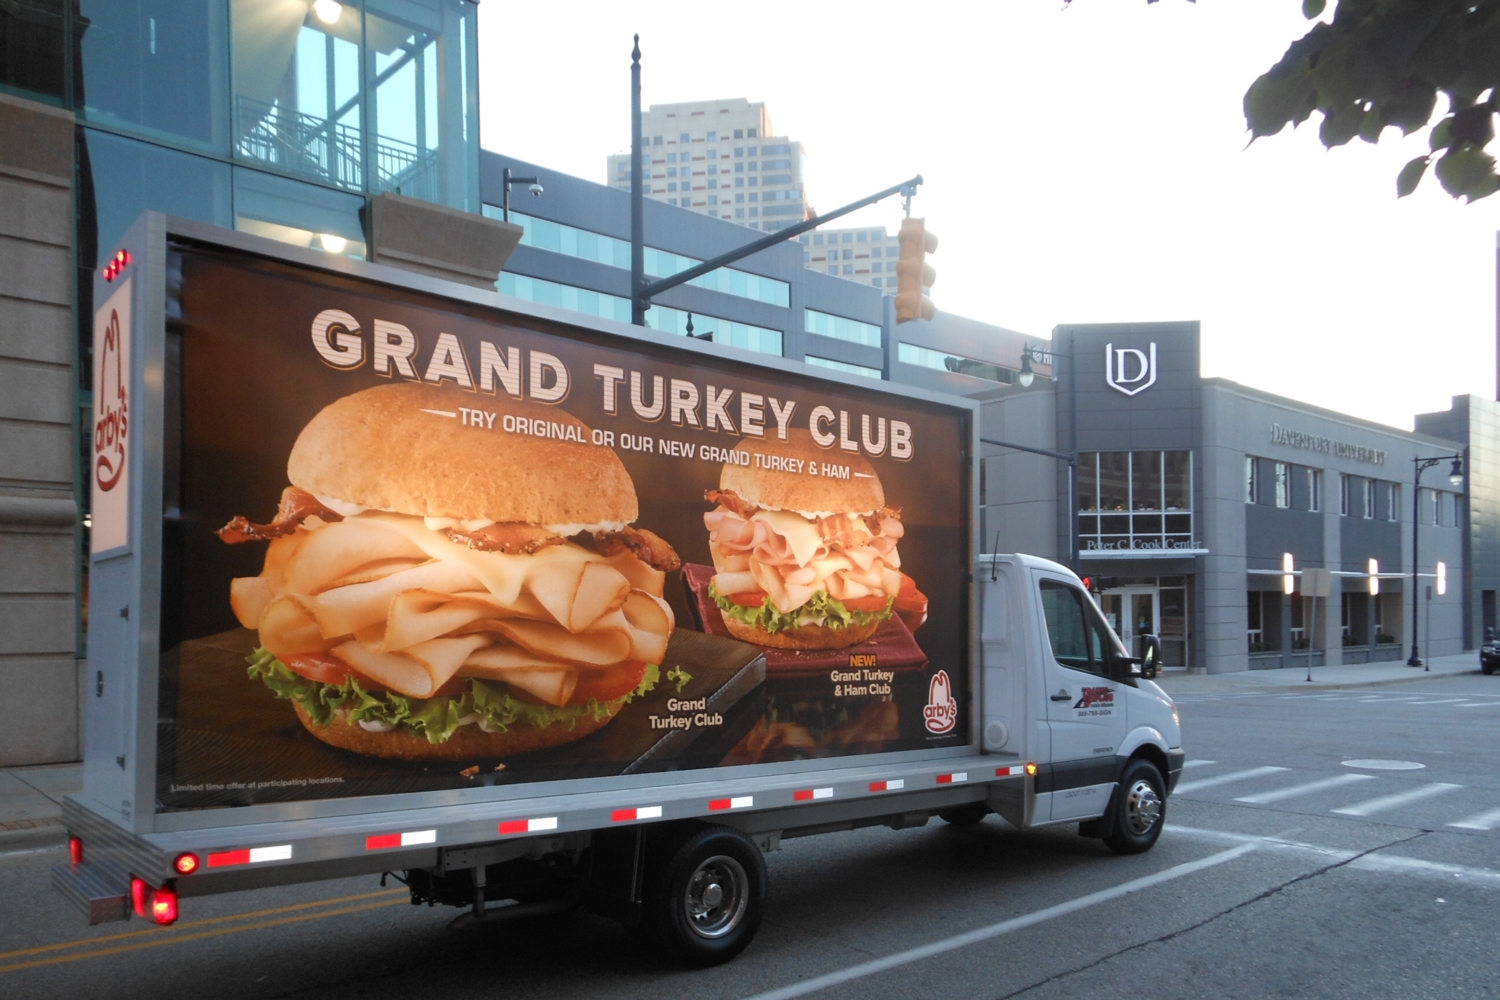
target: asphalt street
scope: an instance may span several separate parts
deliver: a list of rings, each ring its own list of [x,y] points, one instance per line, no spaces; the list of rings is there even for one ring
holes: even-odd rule
[[[765,924],[752,947],[727,967],[687,973],[662,965],[616,924],[586,914],[458,931],[446,929],[456,911],[410,907],[402,890],[366,878],[184,901],[181,922],[165,930],[134,922],[89,928],[47,884],[47,868],[64,858],[59,850],[0,855],[0,997],[352,998],[365,996],[550,998],[692,996],[738,998],[1028,997],[1462,997],[1500,995],[1495,913],[1500,902],[1500,679],[1467,674],[1376,690],[1283,694],[1184,695],[1180,700],[1189,762],[1158,847],[1144,856],[1118,857],[1069,826],[1020,834],[993,816],[977,827],[868,830],[795,840],[768,856],[772,887]]]

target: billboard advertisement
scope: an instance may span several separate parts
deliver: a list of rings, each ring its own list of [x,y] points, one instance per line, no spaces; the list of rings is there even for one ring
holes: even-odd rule
[[[867,387],[831,382],[216,249],[175,247],[168,293],[158,805],[162,811],[496,785],[946,747],[968,743],[969,412]]]

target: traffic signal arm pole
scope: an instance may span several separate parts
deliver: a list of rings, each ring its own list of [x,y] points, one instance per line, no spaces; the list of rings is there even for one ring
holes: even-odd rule
[[[813,217],[795,225],[768,235],[756,241],[670,276],[643,286],[639,293],[642,305],[648,305],[651,299],[663,292],[811,230],[840,217],[922,184],[924,179],[918,175],[912,179],[825,214]]]

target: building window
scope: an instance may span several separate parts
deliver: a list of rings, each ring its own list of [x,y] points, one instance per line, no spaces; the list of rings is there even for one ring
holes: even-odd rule
[[[674,197],[670,197],[668,201],[670,205],[675,206],[678,204],[678,199]]]
[[[1291,495],[1290,470],[1287,463],[1278,462],[1274,464],[1275,487],[1275,505],[1279,508],[1289,508],[1291,504]]]
[[[667,190],[670,192],[677,192],[677,183],[674,181],[670,181],[667,186]]]
[[[735,129],[733,132],[733,139],[743,139],[743,129]]]
[[[1321,470],[1308,468],[1306,472],[1307,480],[1308,510],[1312,512],[1320,512],[1322,499],[1321,497],[1322,475]]]
[[[1362,479],[1363,513],[1364,519],[1374,519],[1376,515],[1375,486],[1374,480]]]
[[[708,195],[708,204],[711,205],[716,206],[718,203],[717,195]]]
[[[662,145],[664,141],[664,137],[661,135],[657,135],[652,137],[652,145]]]
[[[1013,384],[1016,371],[991,363],[954,355],[901,341],[898,345],[898,362],[943,371],[948,371],[1006,384]]]
[[[1400,520],[1400,486],[1396,483],[1387,483],[1387,521],[1396,522]]]
[[[1339,474],[1340,494],[1340,512],[1341,516],[1350,516],[1351,512],[1351,478],[1346,474]]]
[[[735,211],[735,218],[740,219],[745,217],[744,209],[738,207]]]
[[[1257,464],[1255,457],[1246,456],[1245,463],[1245,503],[1253,504],[1258,502],[1258,489]]]
[[[716,142],[718,138],[716,131],[709,131],[707,134],[707,142]],[[714,151],[710,151],[710,157],[711,159]]]
[[[1185,451],[1163,451],[1080,453],[1078,469],[1079,526],[1080,546],[1083,551],[1190,549],[1194,547],[1191,495],[1192,489],[1192,453]]]
[[[689,134],[685,133],[680,134],[679,142],[682,144],[688,144],[690,139]]]
[[[882,329],[879,325],[862,322],[809,309],[804,309],[805,325],[806,332],[872,347],[880,347],[882,343]]]
[[[899,283],[899,279],[894,277],[888,277],[886,280],[886,286],[889,288],[897,287]]]
[[[758,133],[758,128],[753,127],[746,129],[746,138],[756,138]]]

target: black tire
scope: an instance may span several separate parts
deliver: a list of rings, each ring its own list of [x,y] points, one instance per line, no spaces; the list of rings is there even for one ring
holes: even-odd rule
[[[1481,656],[1481,673],[1484,675],[1493,675],[1495,671],[1495,666],[1493,661]]]
[[[1104,843],[1118,854],[1137,854],[1150,850],[1158,838],[1164,825],[1166,812],[1165,784],[1159,770],[1147,760],[1137,759],[1128,764],[1119,781],[1108,811],[1102,823]]]
[[[720,826],[692,828],[661,843],[648,873],[647,897],[644,901],[641,929],[648,942],[668,960],[696,969],[730,961],[748,946],[760,927],[768,881],[763,855],[756,845],[740,831]]]
[[[991,811],[985,802],[973,802],[939,811],[937,815],[947,824],[960,827],[974,825],[984,820]]]

